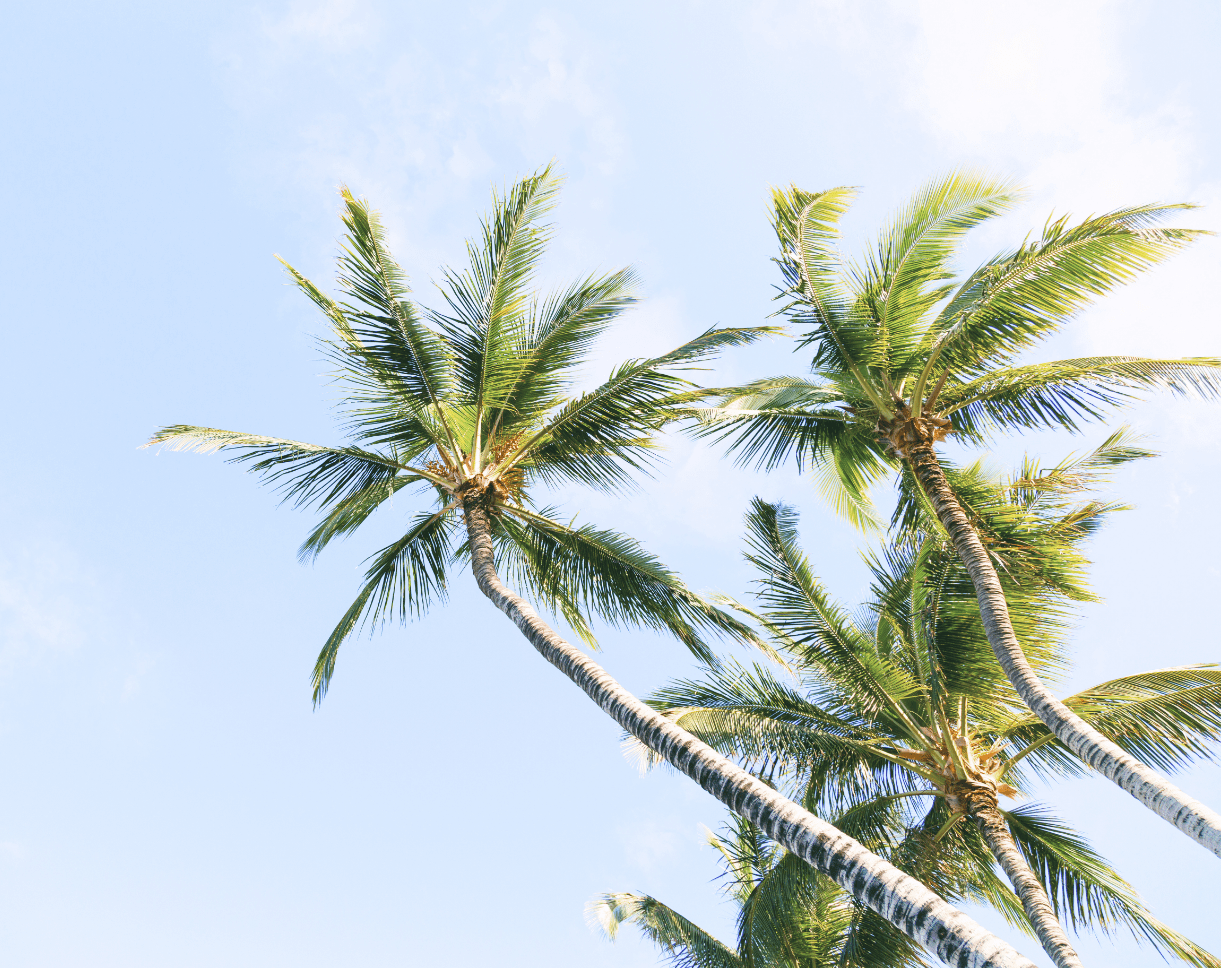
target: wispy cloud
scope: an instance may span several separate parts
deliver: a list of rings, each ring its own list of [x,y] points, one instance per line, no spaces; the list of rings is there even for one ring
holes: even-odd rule
[[[61,546],[48,543],[39,546],[11,549],[0,561],[0,670],[20,660],[37,657],[49,653],[67,653],[84,642],[87,616],[97,600],[97,585],[71,552]]]
[[[357,0],[291,3],[275,14],[261,9],[247,12],[217,37],[214,45],[220,83],[249,134],[234,162],[248,180],[262,183],[273,193],[298,199],[307,193],[332,206],[327,190],[343,181],[388,211],[393,245],[406,263],[438,264],[440,252],[456,249],[457,227],[439,222],[457,209],[482,208],[488,188],[559,156],[567,166],[609,173],[623,155],[623,137],[617,109],[594,68],[593,44],[581,28],[544,12],[528,19],[498,11],[474,12],[485,18],[480,44],[452,20],[375,7]],[[413,236],[399,237],[400,225],[413,225]]]

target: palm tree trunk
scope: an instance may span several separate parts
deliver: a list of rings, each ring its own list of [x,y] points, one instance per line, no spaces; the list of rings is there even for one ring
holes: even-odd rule
[[[854,839],[785,798],[646,705],[624,689],[598,665],[554,632],[527,602],[507,589],[496,574],[488,514],[482,494],[470,492],[463,502],[474,575],[482,592],[514,622],[539,653],[583,690],[610,717],[731,809],[750,820],[769,836],[838,883],[855,898],[920,943],[942,961],[957,968],[1035,968],[1027,959],[920,883],[877,856]]]
[[[1029,664],[1015,636],[998,576],[989,556],[950,487],[931,444],[922,442],[909,448],[905,457],[946,529],[976,589],[983,626],[1000,665],[1027,706],[1063,743],[1084,761],[1204,847],[1220,856],[1221,826],[1220,816],[1130,755],[1071,711],[1044,686]]]
[[[1047,954],[1058,968],[1082,968],[1079,958],[1066,936],[1044,889],[1018,849],[998,808],[996,792],[977,791],[967,797],[968,809],[1002,869],[1007,874],[1016,895],[1020,898],[1029,921]]]

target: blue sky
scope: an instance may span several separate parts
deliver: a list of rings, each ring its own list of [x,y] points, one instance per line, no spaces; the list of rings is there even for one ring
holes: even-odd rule
[[[712,324],[759,324],[772,308],[772,241],[764,206],[770,184],[864,186],[846,229],[854,249],[925,178],[958,164],[1012,175],[1032,189],[1026,204],[972,240],[969,265],[1058,214],[1164,199],[1202,203],[1183,223],[1215,229],[1219,220],[1219,15],[1216,3],[839,3],[407,4],[327,2],[28,4],[6,13],[0,88],[7,220],[1,237],[7,349],[0,570],[0,926],[8,965],[34,966],[652,965],[657,954],[628,931],[612,946],[584,923],[583,904],[599,891],[646,890],[729,939],[733,915],[710,881],[718,869],[699,827],[721,824],[718,805],[676,776],[639,776],[620,754],[618,729],[535,654],[463,580],[446,610],[348,645],[327,703],[311,711],[308,674],[318,647],[356,591],[360,563],[382,535],[360,534],[304,569],[293,554],[311,522],[222,460],[136,449],[162,423],[191,422],[324,442],[338,440],[317,315],[284,281],[274,251],[320,281],[330,280],[341,182],[383,210],[394,249],[427,304],[441,265],[458,262],[491,189],[555,157],[569,176],[543,283],[633,262],[644,276],[644,300],[603,348],[592,372],[682,341]],[[1131,504],[1092,545],[1100,603],[1088,608],[1072,643],[1071,689],[1147,668],[1219,657],[1219,406],[1158,396],[1126,417],[1164,456],[1123,472],[1109,493]],[[850,603],[868,587],[857,536],[834,521],[804,479],[735,471],[712,450],[675,440],[667,469],[629,500],[566,491],[558,499],[582,519],[632,532],[699,588],[748,593],[739,522],[752,494],[795,503],[818,571]],[[1044,791],[1169,921],[1216,951],[1219,886],[1215,861],[1100,779]],[[1045,356],[1218,354],[1218,242],[1212,238],[1098,306],[1045,349]],[[651,635],[606,632],[602,663],[642,694],[694,668],[682,647]],[[730,356],[711,376],[722,383],[799,367],[784,341]],[[1079,440],[1056,435],[1001,440],[995,458],[1006,467],[1027,451],[1055,459],[1104,435],[1098,427]],[[1082,941],[1087,963],[1157,964],[1157,955],[1126,940],[1113,953]],[[1218,806],[1218,772],[1204,767],[1180,777],[1187,791]]]

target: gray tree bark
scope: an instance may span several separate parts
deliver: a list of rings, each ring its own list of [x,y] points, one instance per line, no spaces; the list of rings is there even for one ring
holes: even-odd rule
[[[1018,849],[998,808],[996,792],[977,790],[967,797],[968,810],[1022,903],[1026,914],[1044,949],[1058,968],[1082,968],[1080,959],[1066,936],[1044,889]]]
[[[1220,856],[1221,848],[1221,823],[1219,815],[1181,791],[1176,785],[1137,760],[1075,714],[1045,687],[1029,664],[1015,636],[999,579],[989,556],[950,487],[930,443],[923,442],[909,448],[905,457],[946,529],[976,589],[983,626],[998,661],[1025,704],[1052,731],[1059,740],[1085,762],[1198,843]]]
[[[497,575],[484,494],[470,492],[463,501],[474,575],[482,592],[516,625],[538,652],[584,691],[610,717],[731,809],[753,822],[770,837],[837,882],[856,899],[879,914],[953,968],[1036,968],[1027,959],[920,883],[845,834],[785,798],[646,705],[622,687],[597,664],[554,632],[527,602],[505,587]]]

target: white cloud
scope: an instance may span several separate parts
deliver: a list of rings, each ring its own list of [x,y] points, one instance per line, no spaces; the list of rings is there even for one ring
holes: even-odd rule
[[[536,19],[524,54],[508,63],[498,72],[494,97],[500,107],[512,109],[519,122],[514,126],[520,129],[519,141],[527,154],[533,155],[552,143],[559,146],[550,152],[560,151],[577,160],[583,158],[604,176],[614,172],[623,153],[623,135],[607,99],[600,93],[592,76],[592,64],[587,39],[574,30],[567,32],[554,17],[542,13]]]
[[[279,17],[260,12],[259,16],[266,35],[280,48],[284,49],[306,43],[318,44],[327,48],[348,50],[368,40],[376,25],[376,15],[370,4],[356,0],[322,0],[322,2],[310,2],[290,5],[285,13]]]
[[[7,667],[19,659],[50,653],[64,653],[78,647],[85,638],[85,616],[97,597],[96,584],[68,550],[48,543],[39,547],[11,549],[7,557],[0,561],[0,663]]]
[[[1040,0],[1030,5],[1025,17],[1018,6],[961,0],[925,4],[914,21],[918,33],[911,47],[916,74],[901,72],[910,83],[908,97],[944,137],[956,137],[969,146],[995,146],[1001,139],[1034,136],[1080,139],[1083,124],[1101,114],[1106,92],[1121,79],[1110,45],[1115,33],[1106,3],[1090,0],[1077,4]]]
[[[1017,244],[1026,232],[1035,230],[1051,212],[1081,217],[1131,204],[1159,201],[1191,201],[1209,206],[1204,211],[1181,213],[1170,224],[1213,228],[1218,220],[1218,184],[1206,181],[1193,116],[1184,102],[1166,101],[1144,108],[1124,93],[1139,67],[1126,61],[1122,4],[1099,0],[1076,4],[1043,0],[1023,10],[1018,5],[948,0],[924,5],[914,20],[918,34],[901,49],[902,59],[915,67],[898,91],[916,113],[920,123],[953,156],[1014,172],[1030,194],[1017,212],[976,233],[984,252]],[[1081,318],[1071,332],[1080,352],[1150,355],[1209,354],[1218,349],[1218,242],[1207,240],[1115,294]]]
[[[543,13],[531,19],[496,16],[490,32],[502,41],[471,48],[451,15],[416,16],[351,0],[290,3],[278,16],[259,10],[242,15],[214,44],[221,84],[249,132],[235,165],[279,194],[319,196],[321,205],[333,207],[327,189],[343,181],[387,211],[390,229],[398,223],[413,225],[412,237],[390,236],[401,258],[411,265],[419,254],[430,265],[438,264],[437,252],[457,235],[453,224],[437,225],[441,217],[484,205],[487,187],[557,157],[608,174],[623,155],[623,137],[616,113],[594,74],[590,42],[581,30]]]

